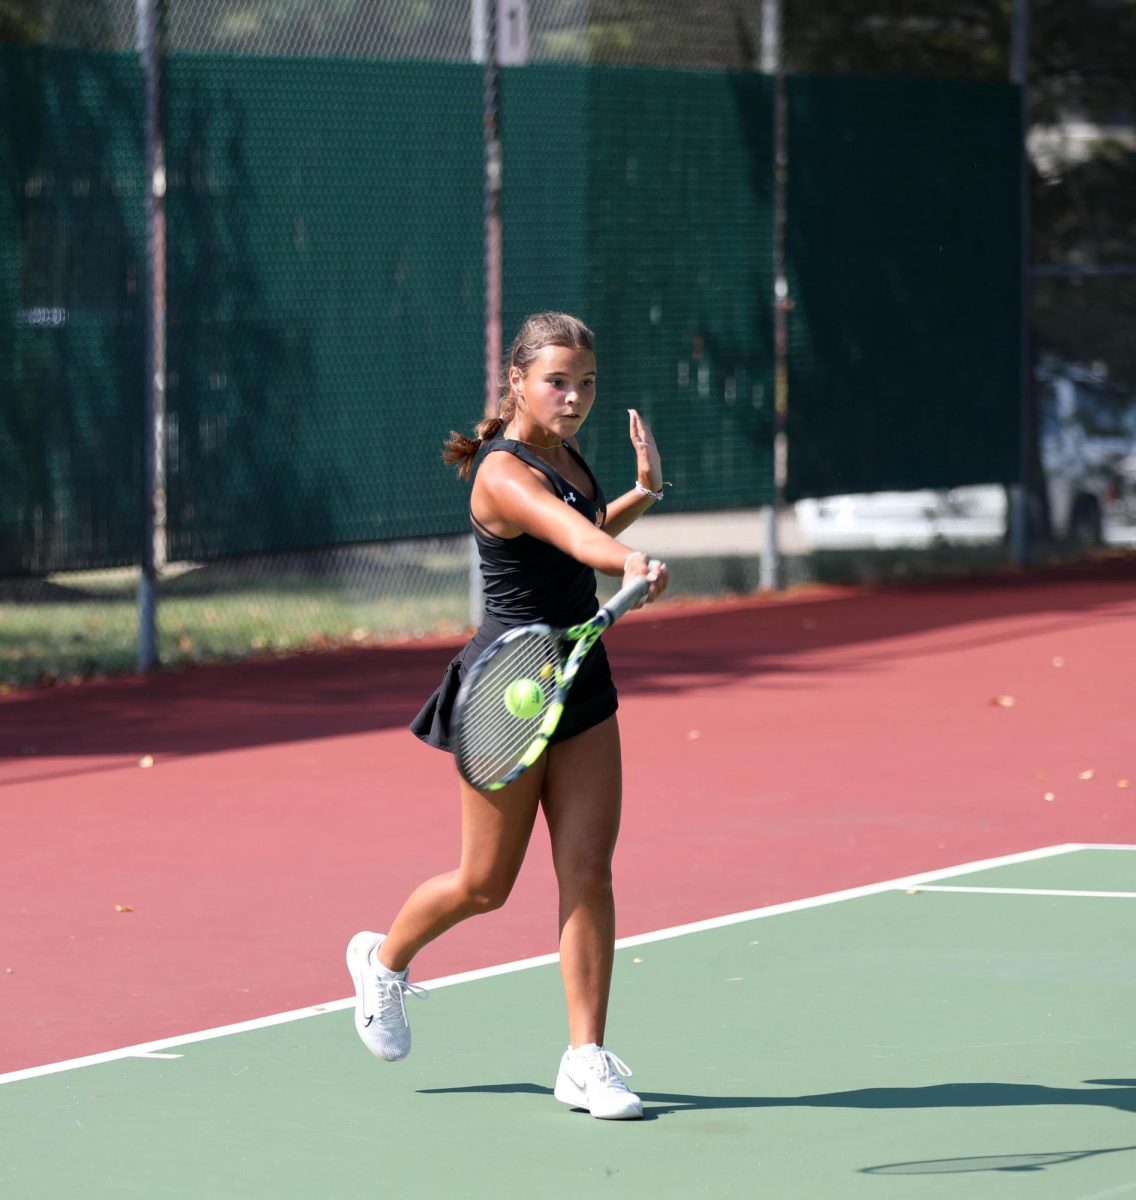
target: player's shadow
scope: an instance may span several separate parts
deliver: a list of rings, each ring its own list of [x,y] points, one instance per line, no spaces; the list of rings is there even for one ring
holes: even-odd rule
[[[998,1155],[964,1156],[942,1159],[887,1163],[861,1168],[860,1173],[872,1175],[909,1175],[981,1173],[986,1172],[1014,1173],[1039,1172],[1049,1167],[1093,1158],[1136,1150],[1136,1146],[1126,1146],[1033,1152]]]
[[[976,1108],[1045,1105],[1107,1107],[1136,1114],[1136,1079],[1098,1079],[1084,1081],[1093,1087],[1065,1088],[1042,1085],[983,1082],[950,1083],[917,1087],[882,1087],[795,1096],[728,1096],[644,1091],[638,1092],[644,1102],[646,1120],[674,1114],[713,1110],[796,1107],[894,1110],[928,1108]],[[515,1094],[552,1095],[552,1089],[532,1083],[483,1084],[421,1090],[421,1094]]]

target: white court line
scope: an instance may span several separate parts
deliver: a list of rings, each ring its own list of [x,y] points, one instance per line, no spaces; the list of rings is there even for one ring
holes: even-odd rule
[[[955,875],[1057,856],[1089,848],[1080,843],[1067,843],[971,862],[900,878],[722,916],[618,939],[616,949],[623,949],[737,924],[916,886]],[[0,1086],[80,1068],[98,1065],[127,1058],[150,1056],[154,1053],[199,1042],[249,1032],[353,1007],[352,997],[182,1035],[168,1037],[126,1047],[0,1074]],[[559,962],[559,954],[553,953],[423,981],[420,986],[432,990],[499,976]]]
[[[1062,889],[1049,889],[967,886],[925,885],[912,889],[920,892],[955,893],[967,893],[1042,896],[1100,898],[1115,898],[1136,899],[1136,892],[1100,891]]]

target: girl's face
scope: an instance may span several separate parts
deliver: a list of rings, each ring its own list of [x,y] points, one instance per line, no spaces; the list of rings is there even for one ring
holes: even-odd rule
[[[510,384],[517,398],[518,411],[527,415],[544,429],[562,438],[574,437],[589,413],[595,396],[596,365],[594,352],[585,349],[550,345],[542,348],[537,357],[524,374],[516,367],[510,368]]]

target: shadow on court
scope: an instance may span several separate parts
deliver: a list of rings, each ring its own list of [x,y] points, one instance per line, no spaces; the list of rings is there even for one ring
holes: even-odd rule
[[[1093,1088],[1062,1088],[1043,1085],[976,1082],[943,1084],[918,1087],[872,1088],[797,1096],[724,1096],[647,1091],[638,1092],[645,1104],[645,1120],[667,1115],[712,1110],[800,1107],[890,1110],[936,1108],[985,1108],[1048,1105],[1105,1107],[1136,1114],[1136,1079],[1109,1080],[1086,1080]],[[531,1083],[505,1083],[419,1090],[423,1095],[518,1094],[552,1096],[552,1088]]]
[[[1114,1154],[1136,1150],[1136,1145],[1075,1150],[1049,1151],[1007,1155],[989,1155],[893,1163],[861,1168],[861,1173],[875,1175],[916,1175],[991,1172],[1021,1173],[1042,1171],[1048,1167]]]
[[[1114,606],[1132,598],[1136,556],[1025,576],[821,595],[805,592],[772,600],[747,600],[706,611],[676,605],[639,614],[612,632],[609,648],[622,693],[680,694],[689,687],[752,679],[776,672],[781,686],[809,687],[812,674],[833,670],[817,653],[856,645],[857,658],[841,658],[840,670],[856,673],[897,656],[894,639],[936,634],[934,643],[905,645],[899,657],[916,659],[1038,634],[1036,621],[1015,629],[1014,620],[1046,616],[1052,633],[1098,621],[1116,624],[1118,639],[1131,613],[1118,613]],[[0,761],[142,753],[188,755],[395,728],[405,725],[433,689],[460,641],[448,640],[202,667],[184,671],[95,682],[79,687],[23,692],[0,700]]]

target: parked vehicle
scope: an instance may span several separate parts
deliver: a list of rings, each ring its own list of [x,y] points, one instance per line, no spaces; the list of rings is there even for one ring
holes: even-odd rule
[[[1005,489],[998,485],[978,485],[953,489],[839,495],[798,501],[794,506],[797,525],[805,546],[813,550],[922,548],[936,543],[953,544],[997,542],[1004,534],[1006,523]]]
[[[1111,520],[1131,521],[1136,512],[1126,512],[1135,491],[1133,465],[1136,458],[1136,399],[1097,375],[1078,367],[1061,364],[1044,366],[1038,375],[1041,462],[1046,478],[1051,522],[1055,536],[1071,544],[1083,546],[1100,545],[1105,539],[1105,526]]]

